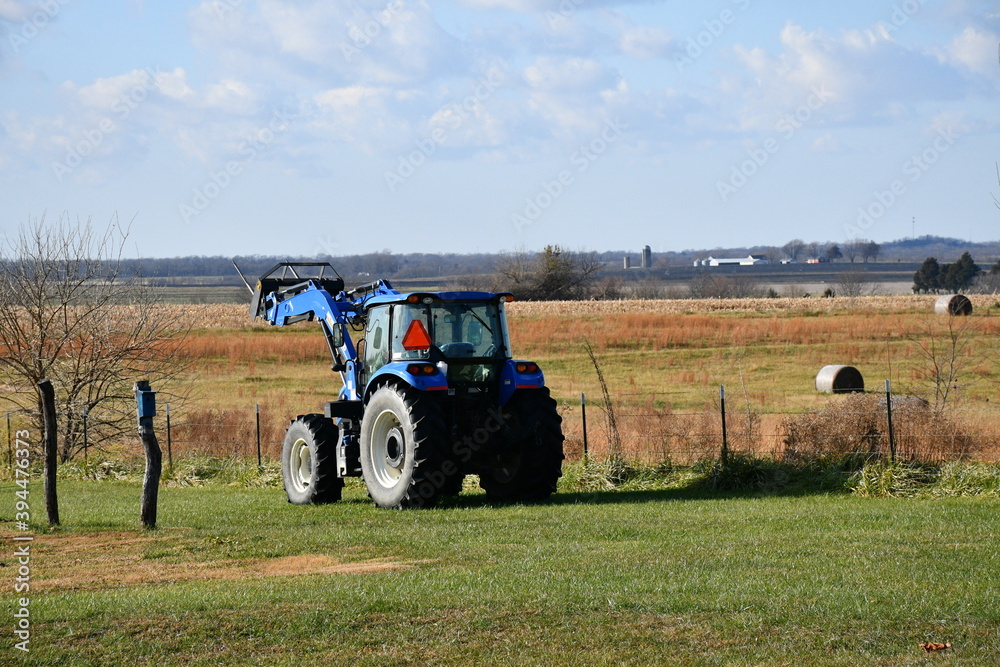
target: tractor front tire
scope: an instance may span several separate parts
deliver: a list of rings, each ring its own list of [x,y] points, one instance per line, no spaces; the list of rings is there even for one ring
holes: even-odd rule
[[[434,397],[424,395],[414,390],[389,384],[380,387],[373,392],[366,405],[361,427],[360,455],[363,478],[375,506],[394,509],[430,507],[436,504],[438,498],[453,489],[458,467],[443,451],[442,447],[446,440],[446,430],[441,407]]]
[[[556,491],[558,479],[562,476],[563,446],[564,438],[555,400],[551,398],[548,388],[517,391],[503,409],[506,441],[496,455],[491,469],[480,474],[480,485],[485,491],[489,500],[495,502],[527,502],[544,500]]]
[[[298,505],[331,503],[340,500],[344,483],[337,475],[336,462],[336,448],[340,431],[330,420],[319,414],[299,415],[287,428],[282,450],[281,463],[284,486],[289,502]]]

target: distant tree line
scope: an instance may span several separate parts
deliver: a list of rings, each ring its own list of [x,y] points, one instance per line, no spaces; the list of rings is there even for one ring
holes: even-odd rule
[[[794,239],[781,246],[762,246],[718,248],[710,250],[654,251],[653,269],[666,269],[672,266],[690,266],[693,259],[706,257],[710,254],[716,257],[744,257],[751,254],[765,257],[774,264],[785,258],[797,261],[816,259],[867,263],[881,261],[919,261],[920,257],[957,257],[962,250],[988,256],[1000,256],[1000,242],[978,243],[933,236],[880,243],[867,239],[851,239],[842,243],[812,242]],[[452,276],[482,277],[485,282],[510,253],[394,253],[389,250],[347,255],[316,254],[309,256],[263,255],[236,256],[235,260],[248,277],[258,276],[280,261],[329,261],[349,284],[370,276],[401,279]],[[122,259],[118,269],[126,274],[140,274],[146,278],[161,279],[199,277],[230,278],[236,285],[237,277],[232,265],[233,257],[216,255],[163,258]],[[620,266],[624,255],[638,256],[638,251],[611,250],[587,253],[611,268]]]
[[[257,277],[280,261],[328,261],[349,283],[359,276],[390,277],[402,278],[413,277],[435,277],[482,271],[484,266],[491,266],[497,256],[480,253],[470,254],[425,254],[419,253],[395,254],[388,250],[377,252],[353,255],[335,256],[324,254],[303,257],[299,256],[259,255],[229,257],[225,256],[197,256],[166,258],[146,258],[134,260],[124,260],[127,267],[134,271],[140,271],[144,277],[154,278],[207,276],[216,277],[237,277],[233,265],[234,260],[248,277]]]

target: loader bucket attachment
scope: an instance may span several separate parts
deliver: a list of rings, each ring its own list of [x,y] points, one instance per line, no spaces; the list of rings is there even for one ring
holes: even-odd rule
[[[321,288],[332,294],[343,292],[345,284],[343,279],[330,264],[315,262],[282,262],[274,266],[258,280],[252,295],[250,305],[250,315],[255,318],[265,318],[268,309],[267,296],[275,292],[278,301],[305,290],[311,282],[318,283]]]

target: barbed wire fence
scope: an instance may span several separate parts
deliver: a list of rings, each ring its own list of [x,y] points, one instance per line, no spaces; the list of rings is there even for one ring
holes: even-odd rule
[[[780,391],[780,403],[795,406],[787,409],[768,407],[779,402],[754,391],[755,402],[742,393],[728,395],[724,386],[707,390],[611,394],[611,405],[587,395],[560,401],[567,460],[605,461],[618,456],[630,462],[655,465],[665,462],[681,465],[739,455],[792,459],[828,455],[853,455],[926,462],[941,462],[963,459],[1000,463],[1000,409],[987,402],[959,403],[938,411],[921,399],[884,391],[830,398],[824,405],[816,403],[816,393]],[[229,409],[187,407],[177,411],[165,403],[154,421],[169,470],[177,460],[193,457],[226,458],[262,464],[279,460],[285,429],[295,414],[257,404]],[[83,418],[83,447],[76,457],[90,462],[96,458],[142,456],[138,437],[111,450],[87,440],[87,418]],[[14,435],[32,416],[24,411],[7,411],[0,419],[4,430],[3,459],[12,461]],[[621,443],[618,452],[611,443]],[[607,419],[610,409],[615,420]]]

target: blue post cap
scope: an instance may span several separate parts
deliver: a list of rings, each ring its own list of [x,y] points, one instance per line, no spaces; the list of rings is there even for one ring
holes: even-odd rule
[[[140,420],[144,418],[153,418],[156,414],[155,396],[156,392],[152,390],[148,381],[142,380],[136,382],[134,386],[137,406],[137,415]]]

